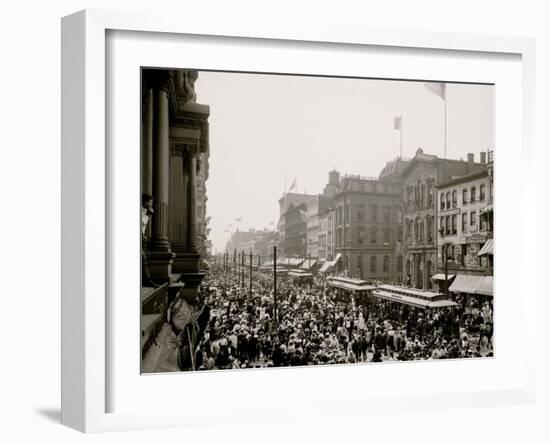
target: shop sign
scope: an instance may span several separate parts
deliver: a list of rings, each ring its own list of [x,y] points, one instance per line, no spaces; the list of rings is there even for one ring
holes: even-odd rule
[[[471,243],[482,243],[486,241],[487,239],[487,235],[485,234],[473,234],[467,237],[466,238],[466,243],[470,244]]]

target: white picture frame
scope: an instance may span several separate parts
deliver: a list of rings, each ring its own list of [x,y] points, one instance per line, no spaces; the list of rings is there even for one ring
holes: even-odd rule
[[[381,50],[398,47],[407,50],[421,49],[475,53],[482,58],[484,54],[506,54],[521,57],[522,92],[521,133],[522,173],[526,174],[534,160],[535,56],[535,40],[524,38],[352,28],[340,25],[312,24],[300,27],[278,23],[234,21],[221,23],[199,16],[185,22],[169,15],[157,16],[151,14],[88,10],[62,18],[62,344],[62,424],[86,432],[193,425],[207,425],[209,421],[199,406],[192,415],[183,410],[170,413],[152,409],[132,412],[109,412],[108,397],[111,386],[108,374],[109,360],[108,326],[110,313],[106,290],[109,285],[107,267],[110,262],[107,244],[111,240],[107,226],[109,201],[106,144],[107,95],[109,91],[106,76],[107,51],[106,36],[109,31],[161,33],[165,35],[194,35],[242,38],[292,42],[337,43],[343,48],[349,45],[367,45]],[[339,414],[360,414],[391,410],[458,408],[471,406],[472,401],[481,406],[534,403],[536,390],[535,377],[536,352],[534,346],[535,325],[523,315],[520,319],[526,335],[521,376],[506,388],[456,393],[378,397],[377,404],[343,396],[338,400]],[[331,412],[331,399],[316,402],[312,408],[290,407],[288,413],[278,406],[250,416],[250,420],[276,419],[324,416]],[[533,311],[537,303],[534,279],[521,282],[521,296],[518,302],[523,312]],[[522,220],[534,219],[535,186],[524,180],[520,193],[525,205]],[[533,255],[534,245],[524,241],[520,260]],[[523,239],[527,234],[525,229],[519,233]],[[275,376],[275,371],[268,371],[267,376]],[[347,368],[333,367],[329,370],[342,370]]]

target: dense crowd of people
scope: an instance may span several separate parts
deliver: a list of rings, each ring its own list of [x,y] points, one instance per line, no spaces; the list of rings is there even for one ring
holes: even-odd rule
[[[290,279],[278,282],[276,309],[270,277],[259,273],[254,278],[252,291],[246,283],[243,287],[231,273],[213,271],[202,286],[204,299],[209,308],[209,316],[196,352],[196,367],[201,370],[314,365],[348,363],[468,358],[493,355],[493,316],[491,298],[475,299],[457,296],[457,307],[422,310],[393,302],[380,300],[371,296],[339,291],[328,286],[321,278],[305,286]]]

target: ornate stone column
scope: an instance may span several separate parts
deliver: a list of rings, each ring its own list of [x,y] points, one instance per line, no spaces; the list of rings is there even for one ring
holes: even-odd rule
[[[154,143],[153,156],[153,177],[152,181],[154,210],[152,226],[152,235],[149,250],[149,269],[152,279],[158,282],[165,282],[170,280],[171,268],[174,255],[171,250],[168,235],[168,216],[169,168],[169,107],[168,84],[167,78],[164,74],[154,89],[154,110],[153,139]]]
[[[153,89],[149,84],[145,84],[144,92],[143,113],[143,130],[142,173],[142,192],[151,196],[153,195]]]
[[[198,153],[196,149],[190,149],[188,159],[188,176],[189,178],[187,191],[188,209],[188,217],[187,222],[188,226],[187,233],[188,234],[187,241],[187,253],[198,253],[197,228],[197,217],[196,213],[197,199],[197,161]]]

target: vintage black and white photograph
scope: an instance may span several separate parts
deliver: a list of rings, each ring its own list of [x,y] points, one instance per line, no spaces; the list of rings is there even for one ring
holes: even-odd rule
[[[141,224],[141,373],[314,366],[332,364],[359,364],[494,357],[494,277],[494,84],[337,77],[283,74],[144,68],[141,73],[141,213],[135,215]]]

